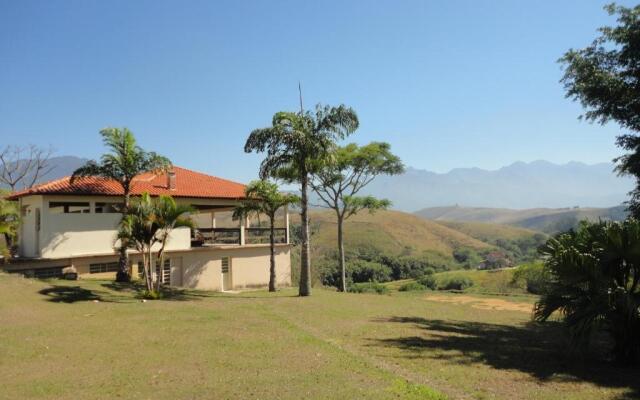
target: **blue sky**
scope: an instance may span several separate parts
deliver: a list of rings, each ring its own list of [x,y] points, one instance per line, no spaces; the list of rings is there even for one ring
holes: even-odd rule
[[[442,172],[458,167],[498,168],[518,160],[582,161],[589,163],[608,161],[620,153],[613,143],[619,127],[593,125],[576,120],[582,108],[566,99],[558,81],[563,73],[556,61],[569,47],[585,47],[596,36],[596,28],[613,20],[601,9],[606,1],[452,1],[228,1],[0,1],[0,133],[1,143],[54,145],[58,153],[94,158],[103,152],[97,132],[104,126],[126,126],[135,132],[143,147],[169,156],[176,164],[242,181],[255,178],[260,156],[243,154],[244,141],[252,129],[268,125],[274,112],[298,108],[297,83],[302,82],[305,105],[344,103],[357,109],[362,126],[350,142],[388,141],[408,166]]]

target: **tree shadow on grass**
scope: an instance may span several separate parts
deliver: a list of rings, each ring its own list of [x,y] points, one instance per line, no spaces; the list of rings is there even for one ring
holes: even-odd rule
[[[104,301],[101,295],[94,291],[77,286],[53,285],[53,286],[42,289],[38,292],[41,294],[48,297],[47,301],[58,303],[72,303],[86,301],[92,301],[96,300],[100,301]]]
[[[640,398],[640,368],[623,368],[615,366],[604,358],[608,343],[601,342],[592,347],[600,350],[583,356],[568,351],[565,333],[559,323],[531,323],[521,326],[503,325],[477,322],[433,320],[417,317],[393,317],[388,319],[380,319],[378,322],[410,324],[419,329],[419,335],[386,339],[375,339],[377,346],[392,346],[404,350],[401,357],[413,359],[438,359],[460,364],[485,364],[497,369],[515,370],[527,373],[541,381],[587,381],[603,387],[616,388],[626,388],[627,392],[622,398]]]
[[[161,300],[170,301],[188,301],[201,300],[207,298],[218,297],[218,295],[214,292],[180,288],[166,286],[162,286],[161,289],[162,296]],[[100,284],[103,287],[121,293],[129,293],[133,298],[142,299],[142,294],[146,287],[142,282],[135,281],[127,283],[112,282]]]

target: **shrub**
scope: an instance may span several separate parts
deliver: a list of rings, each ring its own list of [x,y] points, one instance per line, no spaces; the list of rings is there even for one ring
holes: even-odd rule
[[[349,286],[348,291],[355,293],[371,293],[384,294],[388,293],[388,289],[386,286],[376,282],[364,282],[362,283],[354,283]]]
[[[391,280],[391,269],[387,266],[377,262],[361,260],[353,260],[355,261],[347,262],[346,269],[347,274],[351,276],[352,280],[356,283],[373,281],[374,282],[386,282]]]
[[[513,273],[512,284],[525,289],[530,293],[535,294],[542,294],[550,280],[549,273],[544,269],[544,265],[541,263],[533,263],[529,264],[524,264],[518,267]]]
[[[412,281],[414,282],[409,282],[400,286],[398,290],[401,291],[422,291],[427,290],[425,286],[417,282]]]
[[[162,298],[163,296],[162,292],[153,290],[149,290],[151,291],[145,289],[140,292],[140,298],[150,300],[158,300]]]
[[[456,276],[452,277],[446,278],[438,284],[438,290],[464,290],[472,286],[473,286],[474,282],[470,278],[461,276]]]
[[[417,279],[417,282],[421,285],[428,289],[435,290],[436,290],[437,286],[437,282],[435,278],[430,274],[421,277]]]

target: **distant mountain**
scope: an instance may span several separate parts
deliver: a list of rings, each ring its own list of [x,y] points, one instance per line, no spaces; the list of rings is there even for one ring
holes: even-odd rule
[[[554,233],[567,230],[574,227],[582,220],[623,220],[627,215],[624,206],[619,206],[607,208],[542,208],[518,210],[510,209],[451,206],[447,207],[438,207],[426,208],[414,213],[426,219],[437,221],[464,222],[477,222],[509,225],[549,233]],[[455,225],[447,225],[455,229]]]
[[[79,167],[88,161],[87,159],[73,156],[60,156],[58,157],[53,157],[49,159],[48,165],[52,167],[49,173],[39,177],[37,183],[40,183],[56,179],[70,175]],[[1,185],[0,188],[7,187]]]
[[[627,193],[634,188],[633,179],[626,177],[618,177],[613,171],[614,165],[610,163],[601,163],[592,165],[576,162],[559,165],[544,161],[535,161],[530,163],[520,162],[492,171],[475,168],[464,168],[454,169],[447,173],[438,173],[410,168],[402,175],[389,177],[382,176],[373,181],[367,189],[367,193],[392,200],[394,208],[407,211],[413,211],[423,208],[454,204],[465,206],[510,208],[514,209],[548,207],[554,208],[580,206],[585,207],[608,207],[623,203],[628,198]]]

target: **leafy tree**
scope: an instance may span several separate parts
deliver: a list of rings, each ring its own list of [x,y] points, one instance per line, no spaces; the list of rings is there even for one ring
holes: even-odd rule
[[[169,196],[161,196],[154,201],[148,193],[144,193],[140,198],[134,201],[127,214],[122,220],[119,228],[118,237],[122,242],[142,253],[145,282],[148,293],[159,293],[161,281],[161,274],[153,274],[154,261],[162,267],[165,247],[170,234],[172,230],[181,227],[194,227],[192,220],[186,215],[194,210],[190,207],[179,205]],[[153,246],[159,247],[154,259]]]
[[[586,48],[578,50],[570,49],[560,60],[566,70],[562,79],[568,97],[579,101],[586,110],[583,116],[586,120],[603,124],[613,120],[630,132],[618,136],[617,145],[629,152],[615,160],[618,164],[616,169],[619,173],[634,176],[636,180],[636,187],[630,194],[629,209],[635,217],[640,217],[640,135],[640,93],[638,89],[640,82],[640,6],[629,8],[611,4],[605,7],[610,15],[617,15],[617,25],[599,28],[600,35]]]
[[[337,220],[337,234],[339,257],[339,263],[342,278],[341,289],[343,293],[347,291],[343,229],[345,220],[363,210],[374,211],[388,208],[391,204],[389,200],[383,199],[377,199],[372,196],[356,196],[359,192],[379,175],[384,174],[400,174],[405,170],[400,158],[390,152],[390,145],[386,143],[373,142],[365,146],[360,147],[353,143],[342,147],[338,147],[332,152],[330,157],[325,158],[315,172],[310,183],[312,188],[324,206],[334,210]]]
[[[0,197],[0,233],[5,237],[5,243],[7,248],[3,250],[5,257],[10,255],[16,237],[19,224],[19,220],[20,216],[18,206],[16,202],[6,200]]]
[[[270,267],[269,292],[276,292],[276,275],[275,252],[275,218],[278,210],[287,205],[299,202],[299,198],[295,195],[279,192],[277,184],[262,180],[252,182],[245,188],[245,194],[250,200],[244,202],[234,210],[233,214],[234,218],[243,218],[252,214],[264,214],[269,218],[270,224]]]
[[[614,340],[614,355],[618,361],[629,364],[638,362],[640,356],[640,222],[634,219],[623,222],[600,222],[594,223],[584,222],[577,230],[562,234],[549,240],[542,250],[545,257],[545,274],[548,280],[543,289],[543,294],[536,306],[534,315],[536,320],[545,321],[557,310],[563,315],[565,324],[569,327],[573,343],[581,347],[586,347],[595,331],[606,330]]]
[[[310,177],[320,160],[324,159],[335,145],[335,141],[344,138],[356,130],[359,124],[357,116],[354,110],[343,105],[336,107],[322,106],[318,105],[313,113],[309,111],[291,112],[277,112],[272,119],[272,126],[252,131],[245,145],[245,152],[267,153],[260,167],[260,178],[265,179],[269,177],[279,178],[291,183],[299,183],[301,195],[300,203],[301,209],[301,264],[299,294],[303,296],[311,295],[311,274],[308,207],[308,193]]]
[[[115,128],[106,128],[100,131],[104,145],[108,148],[109,153],[104,154],[99,162],[92,160],[72,173],[71,184],[80,178],[90,176],[111,179],[119,183],[123,189],[123,206],[121,210],[123,217],[127,214],[130,204],[130,194],[134,184],[134,178],[143,173],[155,171],[166,171],[171,167],[171,163],[168,159],[153,152],[147,152],[138,146],[132,132],[126,128],[121,129]],[[116,281],[130,281],[130,276],[126,242],[121,242],[119,264],[119,270],[116,277]]]

